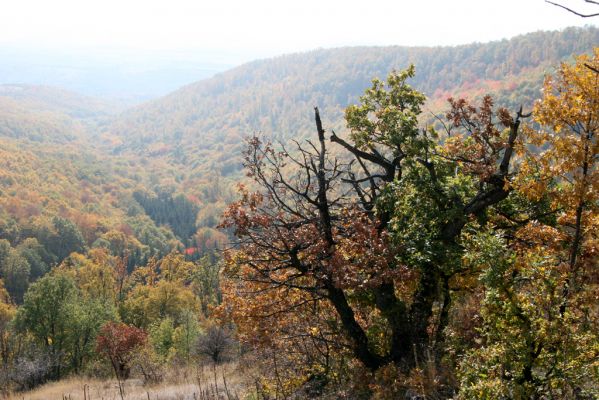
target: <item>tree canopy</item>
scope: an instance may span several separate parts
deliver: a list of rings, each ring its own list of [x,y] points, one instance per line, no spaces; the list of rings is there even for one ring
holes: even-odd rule
[[[597,105],[598,76],[592,70],[599,56],[581,56],[573,67],[564,63],[555,78],[547,77],[543,99],[533,108],[534,124],[524,125],[530,113],[497,108],[489,95],[476,106],[463,99],[452,99],[441,132],[417,126],[424,96],[408,84],[415,68],[391,73],[386,82],[375,79],[358,104],[346,108],[347,136],[326,132],[315,108],[317,140],[296,141],[293,149],[251,138],[245,156],[245,167],[257,191],[240,186],[240,200],[228,206],[222,226],[233,230],[239,245],[225,254],[224,316],[235,322],[244,339],[266,349],[287,349],[290,365],[309,379],[320,376],[331,380],[330,371],[343,364],[343,359],[356,360],[380,382],[395,378],[392,389],[381,383],[366,390],[395,398],[424,386],[428,395],[449,396],[458,388],[444,374],[432,377],[421,368],[422,362],[436,370],[457,370],[462,380],[459,395],[464,398],[533,398],[544,395],[572,396],[595,391],[597,352],[597,305],[589,296],[595,288],[597,253],[596,209]],[[469,320],[478,312],[483,320]]]

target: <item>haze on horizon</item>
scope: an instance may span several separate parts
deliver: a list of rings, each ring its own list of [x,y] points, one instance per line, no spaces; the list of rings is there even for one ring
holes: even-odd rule
[[[72,0],[21,0],[4,3],[0,28],[0,45],[7,45],[40,48],[128,48],[154,51],[200,49],[237,55],[241,58],[253,58],[327,47],[366,45],[392,45],[425,46],[450,45],[497,40],[539,30],[551,30],[594,23],[591,19],[583,19],[540,0],[510,0],[494,1],[466,0],[409,2],[381,0],[360,1],[350,0],[305,0],[301,1],[259,0],[251,1],[229,0],[213,1],[181,0],[106,0],[99,2]],[[580,0],[564,0],[563,4],[583,10],[586,4]]]
[[[349,0],[306,0],[293,2],[272,0],[241,1],[237,0],[206,1],[190,0],[124,0],[84,1],[78,0],[21,0],[6,2],[3,6],[0,30],[0,83],[44,84],[63,87],[83,93],[138,102],[162,95],[184,84],[205,78],[239,64],[256,59],[321,48],[366,45],[441,46],[493,41],[540,30],[553,30],[596,23],[596,19],[580,18],[542,0],[466,0],[415,2],[380,0],[361,1]],[[585,11],[585,2],[581,0],[562,0],[563,4]]]

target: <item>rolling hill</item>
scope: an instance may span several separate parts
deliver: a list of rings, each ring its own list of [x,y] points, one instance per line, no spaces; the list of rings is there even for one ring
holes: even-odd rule
[[[109,102],[86,96],[62,89],[48,86],[5,84],[0,86],[0,137],[23,138],[38,142],[45,142],[64,143],[77,139],[81,139],[88,133],[95,131],[99,124],[105,123],[115,114],[119,111],[118,107]]]
[[[587,52],[599,43],[599,28],[583,28],[571,28],[561,31],[531,33],[508,40],[451,47],[416,48],[406,47],[362,47],[319,50],[252,62],[205,80],[184,87],[167,96],[126,111],[104,132],[104,138],[115,154],[143,154],[171,165],[186,165],[182,170],[187,186],[199,186],[207,175],[237,176],[241,164],[240,157],[244,136],[261,133],[280,140],[312,134],[312,108],[319,105],[326,127],[343,131],[342,109],[356,100],[374,77],[384,78],[391,70],[404,68],[411,64],[416,65],[416,78],[411,83],[429,97],[428,108],[436,112],[443,111],[448,96],[476,97],[493,92],[498,103],[513,108],[520,104],[530,107],[539,94],[543,76],[572,55]]]
[[[495,95],[499,104],[512,107],[522,103],[528,108],[538,96],[543,75],[573,55],[590,51],[599,41],[599,28],[573,28],[558,32],[540,32],[492,43],[438,48],[364,47],[318,50],[252,62],[180,89],[167,96],[119,113],[119,107],[101,100],[46,86],[0,85],[0,237],[16,249],[29,239],[37,239],[52,256],[46,259],[47,266],[58,262],[65,256],[54,240],[66,226],[81,248],[110,247],[110,240],[125,240],[131,248],[130,266],[156,254],[165,254],[173,248],[192,247],[207,250],[227,241],[226,236],[215,229],[225,204],[235,198],[234,185],[241,177],[243,137],[258,133],[283,141],[313,134],[312,108],[319,105],[327,129],[344,130],[343,109],[358,99],[373,77],[385,78],[390,71],[415,64],[417,75],[411,84],[428,94],[428,110],[442,112],[447,96],[477,97],[489,92]]]

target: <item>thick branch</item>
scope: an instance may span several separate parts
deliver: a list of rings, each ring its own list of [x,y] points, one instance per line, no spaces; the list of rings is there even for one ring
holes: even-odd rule
[[[353,311],[347,301],[347,298],[342,290],[333,286],[331,282],[325,282],[325,287],[327,290],[329,299],[335,308],[341,320],[344,329],[353,342],[353,350],[356,357],[369,369],[373,371],[377,369],[383,364],[383,358],[370,351],[367,337],[363,329],[357,322]]]
[[[367,336],[363,329],[356,320],[353,310],[349,304],[343,290],[334,286],[333,281],[330,277],[325,279],[324,283],[328,298],[336,310],[340,318],[344,329],[353,342],[353,348],[355,356],[368,368],[372,370],[378,369],[382,363],[382,359],[374,353],[370,352]],[[325,161],[326,147],[323,129],[318,109],[315,106],[315,118],[317,131],[320,144],[318,172],[317,174],[318,182],[318,208],[324,237],[328,246],[329,253],[332,252],[335,244],[333,237],[331,222],[331,218],[327,196],[327,185],[325,173]],[[328,253],[326,257],[331,256]]]
[[[394,167],[393,163],[387,160],[379,154],[377,155],[363,151],[352,145],[348,143],[333,132],[330,138],[331,141],[339,144],[347,150],[351,152],[356,157],[367,160],[383,168],[387,172],[390,170],[394,171]]]

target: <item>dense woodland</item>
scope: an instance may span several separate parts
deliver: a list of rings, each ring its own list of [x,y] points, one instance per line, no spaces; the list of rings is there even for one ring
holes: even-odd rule
[[[163,381],[173,366],[217,365],[231,361],[244,368],[247,398],[331,398],[590,399],[599,397],[598,214],[599,49],[599,28],[589,28],[529,34],[498,42],[444,48],[344,48],[316,51],[253,62],[183,88],[165,97],[123,112],[106,102],[49,87],[0,85],[0,396],[71,376],[116,379],[122,396],[128,378],[140,378],[147,386]]]
[[[128,139],[116,150],[121,152],[145,150],[164,157],[179,159],[179,153],[185,154],[192,169],[204,173],[211,168],[218,168],[225,176],[241,168],[241,159],[221,158],[223,154],[241,154],[243,137],[256,133],[271,135],[276,139],[305,137],[313,132],[311,109],[318,104],[327,125],[341,132],[345,126],[342,110],[355,103],[374,77],[384,79],[392,69],[403,69],[413,63],[418,71],[411,83],[428,97],[427,111],[444,112],[448,96],[480,97],[490,92],[495,94],[499,103],[511,107],[523,104],[530,108],[533,100],[539,97],[544,74],[553,71],[560,61],[572,55],[586,52],[599,42],[599,29],[592,27],[587,29],[572,28],[559,32],[540,32],[492,43],[432,48],[392,47],[361,47],[320,50],[253,62],[183,88],[165,97],[125,112],[106,133]]]

